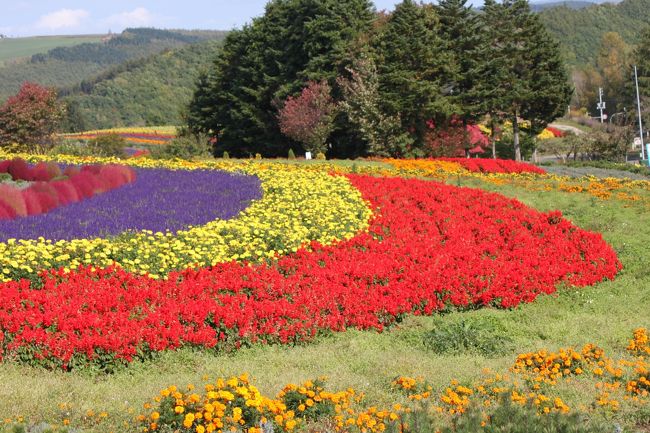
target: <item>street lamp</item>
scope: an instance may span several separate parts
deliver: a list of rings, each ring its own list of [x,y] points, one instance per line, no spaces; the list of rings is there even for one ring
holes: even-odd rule
[[[641,147],[641,154],[642,160],[648,159],[648,165],[650,165],[650,159],[647,154],[646,150],[644,146],[643,134],[642,119],[640,101],[639,89],[638,84],[637,67],[635,64],[634,69],[635,81],[637,101],[637,108],[638,116],[639,128]]]

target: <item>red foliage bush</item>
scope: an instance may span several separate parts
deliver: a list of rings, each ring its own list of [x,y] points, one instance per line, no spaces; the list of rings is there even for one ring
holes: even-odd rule
[[[42,212],[47,212],[59,206],[60,203],[56,189],[53,186],[46,182],[36,182],[27,189],[27,191],[33,191],[38,197],[38,199]]]
[[[75,363],[85,356],[91,362],[105,363],[107,353],[126,362],[138,356],[185,345],[238,347],[247,342],[286,343],[310,339],[321,331],[341,331],[349,327],[382,329],[408,313],[429,314],[451,308],[473,308],[485,305],[509,308],[555,290],[558,283],[582,286],[615,276],[621,266],[614,252],[598,234],[587,232],[564,220],[559,212],[543,213],[527,208],[519,202],[493,193],[418,180],[350,176],[352,182],[379,211],[368,232],[329,247],[315,243],[272,264],[223,263],[209,268],[170,273],[168,280],[153,280],[117,269],[82,268],[66,275],[62,270],[44,273],[36,285],[27,280],[0,284],[0,335],[5,334],[0,355],[10,359],[28,349],[33,355],[35,363],[68,367],[75,354]]]
[[[10,185],[0,184],[0,201],[2,201],[9,206],[14,210],[17,216],[27,216],[27,211],[25,201],[22,195],[22,191],[18,188]]]
[[[29,188],[23,192],[23,197],[25,201],[27,209],[27,215],[36,215],[40,214],[44,212],[39,199],[39,195],[40,194]]]
[[[52,162],[41,162],[32,168],[22,158],[6,161],[0,161],[0,172],[10,173],[14,180],[35,181],[32,185],[22,190],[8,185],[0,185],[0,200],[14,211],[3,210],[0,214],[0,218],[8,219],[10,214],[12,219],[20,216],[33,215],[47,212],[61,205],[66,205],[121,186],[135,180],[135,171],[131,168],[113,165],[101,166],[67,167],[63,173],[57,164]],[[69,179],[51,180],[66,174]]]
[[[12,207],[7,204],[1,200],[0,201],[0,220],[3,220],[12,219],[16,218],[16,214]]]
[[[24,180],[28,181],[33,180],[31,170],[27,163],[21,159],[17,158],[9,161],[7,172],[11,175],[14,180]]]
[[[79,196],[76,190],[70,181],[59,180],[61,181],[58,181],[51,182],[52,187],[56,190],[61,205],[65,205],[71,203],[79,201]]]

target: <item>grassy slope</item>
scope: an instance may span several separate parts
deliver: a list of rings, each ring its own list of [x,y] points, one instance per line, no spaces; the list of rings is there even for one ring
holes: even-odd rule
[[[102,36],[96,35],[80,35],[78,36],[45,36],[18,38],[12,38],[0,39],[0,65],[4,62],[29,57],[35,54],[44,53],[53,48],[72,46],[83,43],[88,43],[99,42]]]
[[[396,375],[422,375],[441,392],[453,377],[464,382],[479,377],[483,368],[488,367],[505,372],[512,363],[516,352],[498,358],[487,358],[469,353],[458,356],[442,356],[426,351],[421,344],[422,334],[438,321],[474,320],[478,317],[488,317],[499,323],[516,342],[520,353],[545,347],[550,349],[593,342],[600,345],[612,356],[621,354],[633,329],[641,326],[650,327],[650,316],[646,307],[650,301],[650,279],[645,265],[650,259],[646,244],[650,237],[650,213],[640,205],[625,206],[619,201],[600,201],[586,195],[555,192],[532,192],[508,186],[487,185],[475,180],[463,180],[463,185],[474,185],[516,197],[525,203],[541,210],[561,209],[567,217],[583,228],[601,232],[617,251],[625,268],[616,280],[580,290],[570,289],[510,311],[484,309],[428,318],[410,318],[397,328],[385,333],[350,331],[322,338],[312,344],[296,347],[256,347],[231,354],[215,354],[187,349],[164,354],[153,362],[133,364],[129,369],[107,377],[78,372],[69,374],[0,364],[0,417],[21,415],[61,422],[62,413],[56,406],[64,402],[74,402],[73,417],[89,409],[109,411],[109,420],[95,431],[118,427],[133,416],[128,413],[128,407],[138,408],[163,387],[173,384],[201,383],[201,376],[231,375],[249,371],[263,392],[275,393],[286,383],[299,381],[326,374],[333,388],[352,387],[365,391],[372,402],[398,402],[402,397],[389,391],[388,382]],[[595,394],[566,389],[562,395],[573,407],[579,403],[591,404]]]

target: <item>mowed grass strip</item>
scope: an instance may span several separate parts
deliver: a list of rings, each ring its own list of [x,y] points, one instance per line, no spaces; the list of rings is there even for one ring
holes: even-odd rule
[[[102,35],[79,35],[77,36],[42,36],[0,39],[0,67],[5,62],[12,61],[28,57],[40,53],[45,53],[50,50],[59,47],[67,47],[77,45],[84,43],[92,43],[101,41]]]
[[[42,420],[60,423],[67,416],[76,425],[81,425],[87,410],[108,412],[108,417],[100,424],[88,427],[88,431],[137,431],[133,419],[139,412],[143,404],[168,385],[202,384],[202,377],[230,376],[248,372],[263,393],[274,394],[286,384],[324,375],[328,376],[331,389],[355,388],[366,393],[369,402],[381,404],[405,401],[402,395],[391,391],[389,383],[397,375],[423,376],[440,393],[453,378],[465,383],[480,378],[484,368],[506,373],[513,363],[517,353],[546,348],[550,350],[592,342],[604,348],[609,357],[621,357],[634,328],[650,326],[650,278],[646,269],[650,259],[647,243],[650,238],[650,214],[645,204],[639,202],[603,201],[587,195],[558,192],[534,192],[506,185],[487,184],[475,179],[461,179],[462,184],[492,190],[517,198],[526,204],[544,211],[559,209],[571,220],[582,228],[601,232],[618,253],[625,267],[616,279],[578,290],[570,288],[509,311],[486,309],[426,317],[409,317],[402,324],[385,333],[350,331],[321,338],[312,344],[294,347],[278,346],[245,348],[230,354],[188,349],[165,353],[147,363],[135,363],[113,375],[106,376],[87,371],[69,373],[48,371],[9,364],[0,364],[0,418],[23,416],[32,423]],[[471,349],[436,354],[425,341],[433,327],[460,322],[480,325],[489,322],[511,341],[504,349],[485,354]],[[578,386],[559,386],[552,391],[573,408],[591,404],[596,396],[595,379],[583,378]],[[635,413],[625,410],[615,415],[625,426],[634,423]],[[60,408],[60,403],[72,404],[64,412]]]

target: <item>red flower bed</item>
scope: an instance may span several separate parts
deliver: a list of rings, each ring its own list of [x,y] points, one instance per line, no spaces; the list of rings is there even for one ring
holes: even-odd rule
[[[6,184],[0,184],[0,220],[45,213],[57,207],[79,201],[135,181],[135,171],[128,167],[113,165],[97,166],[67,167],[63,172],[57,164],[40,162],[32,168],[24,161],[19,159],[0,161],[0,173],[9,173],[13,180],[20,180],[33,182],[29,187],[21,188]]]
[[[322,330],[341,331],[348,327],[381,329],[407,313],[429,314],[450,308],[470,308],[488,305],[506,308],[533,301],[540,294],[555,292],[558,282],[583,286],[615,276],[621,266],[614,252],[599,235],[581,230],[562,218],[560,212],[540,213],[512,200],[496,194],[413,179],[350,176],[353,183],[379,211],[368,232],[333,246],[312,245],[312,251],[305,250],[279,259],[274,265],[249,265],[235,262],[172,274],[163,282],[129,274],[119,269],[95,270],[84,268],[65,276],[61,271],[50,271],[35,285],[26,280],[0,284],[0,354],[6,358],[67,367],[87,362],[127,361],[135,357],[188,344],[209,347],[235,346],[249,342],[291,342],[308,339]]]
[[[553,134],[554,137],[559,138],[564,136],[564,132],[556,128],[548,126],[546,129]]]
[[[466,169],[473,172],[494,173],[529,173],[546,174],[545,170],[531,164],[511,160],[497,159],[469,158],[438,158],[441,160],[449,161],[458,163]]]

